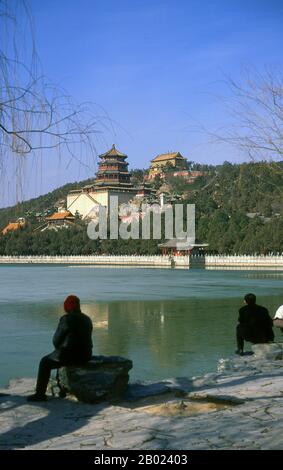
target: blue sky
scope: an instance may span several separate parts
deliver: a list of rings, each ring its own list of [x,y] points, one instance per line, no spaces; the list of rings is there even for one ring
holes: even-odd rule
[[[79,101],[92,101],[96,103],[98,112],[110,116],[105,121],[107,128],[96,140],[97,153],[105,152],[114,141],[120,150],[128,154],[131,168],[148,166],[151,158],[162,152],[177,150],[191,160],[208,163],[219,163],[224,160],[243,161],[243,156],[232,149],[209,143],[207,138],[195,130],[196,123],[200,122],[210,129],[225,125],[227,115],[216,95],[226,95],[227,91],[223,82],[224,73],[236,79],[240,77],[242,69],[248,66],[261,70],[266,66],[282,67],[283,33],[283,0],[73,0],[30,0],[35,25],[36,43],[44,72],[51,80],[67,89]],[[35,195],[45,192],[63,183],[93,176],[96,167],[86,170],[74,162],[69,165],[64,157],[57,163],[54,155],[43,155],[41,165],[42,176],[38,179],[29,165],[27,171],[34,184],[26,184],[26,196]]]

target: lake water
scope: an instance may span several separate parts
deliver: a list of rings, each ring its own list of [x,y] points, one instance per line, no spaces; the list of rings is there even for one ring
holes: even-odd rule
[[[222,271],[125,268],[31,265],[1,265],[0,270],[0,386],[6,385],[11,378],[35,376],[40,357],[52,351],[51,339],[59,318],[63,313],[62,303],[65,297],[72,293],[81,297],[82,311],[91,316],[94,326],[94,354],[120,355],[132,358],[134,365],[130,379],[155,380],[171,377],[191,376],[215,370],[217,361],[220,357],[231,355],[235,349],[235,328],[238,311],[245,293],[252,292],[258,294],[258,303],[265,305],[273,316],[277,307],[283,303],[283,273],[259,271]],[[281,332],[276,330],[276,339],[282,338]]]

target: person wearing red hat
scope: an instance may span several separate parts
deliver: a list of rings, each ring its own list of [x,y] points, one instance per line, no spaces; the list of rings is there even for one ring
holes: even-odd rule
[[[36,393],[27,397],[27,401],[47,401],[46,391],[50,375],[52,369],[57,369],[63,366],[72,365],[79,365],[89,361],[92,356],[92,324],[91,320],[88,316],[81,312],[80,305],[80,299],[74,295],[69,295],[64,302],[64,309],[66,314],[61,317],[56,331],[53,337],[53,343],[55,350],[50,354],[42,358],[39,365],[36,388]]]

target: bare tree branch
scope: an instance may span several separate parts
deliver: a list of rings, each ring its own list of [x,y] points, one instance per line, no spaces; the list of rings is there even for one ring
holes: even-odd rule
[[[65,91],[48,82],[45,76],[38,73],[39,63],[34,44],[34,38],[32,22],[28,6],[25,0],[0,0],[0,161],[12,155],[25,156],[36,153],[39,149],[52,149],[64,146],[69,155],[73,158],[76,153],[76,146],[83,145],[90,153],[95,150],[92,140],[98,131],[98,127],[93,107],[90,103],[76,104]],[[28,33],[22,31],[18,15],[24,15],[29,26]]]
[[[246,74],[242,83],[238,83],[230,77],[226,77],[225,81],[230,91],[230,97],[227,108],[232,121],[223,129],[216,131],[210,131],[209,134],[216,142],[223,142],[229,144],[246,153],[252,160],[270,160],[274,161],[282,159],[283,151],[283,78],[281,74],[277,72],[266,71],[262,74],[255,72],[250,77],[250,73]]]

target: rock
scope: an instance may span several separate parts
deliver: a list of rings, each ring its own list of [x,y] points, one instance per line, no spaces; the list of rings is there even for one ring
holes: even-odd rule
[[[106,400],[113,402],[121,399],[126,391],[129,379],[129,371],[133,366],[132,361],[123,357],[115,356],[93,356],[89,362],[82,366],[72,366],[60,368],[58,374],[61,391],[61,396],[68,394],[74,395],[78,400],[89,403],[95,403]]]
[[[265,344],[258,344],[252,345],[252,349],[254,353],[256,358],[272,360],[278,360],[283,359],[283,343],[269,343]]]
[[[233,356],[229,358],[221,358],[218,362],[218,364],[217,369],[219,373],[229,374],[235,372],[252,371],[257,370],[258,366],[258,361],[255,361],[254,356],[244,356],[240,357],[236,356],[236,357]]]
[[[193,377],[192,383],[193,387],[200,388],[200,387],[209,386],[215,385],[218,374],[216,373],[208,373],[202,376]]]
[[[281,365],[275,362],[283,359],[283,343],[267,343],[265,344],[255,344],[250,347],[252,347],[253,355],[235,356],[228,358],[223,359],[223,358],[218,361],[218,367],[217,369],[219,373],[229,374],[235,372],[251,372],[262,371],[269,367],[272,361],[272,367],[275,368]]]
[[[185,394],[192,390],[192,379],[183,377],[179,377],[179,378],[163,380],[158,382],[146,381],[137,381],[133,383],[129,384],[125,398],[128,401],[133,401],[154,396],[171,393],[176,393]]]

